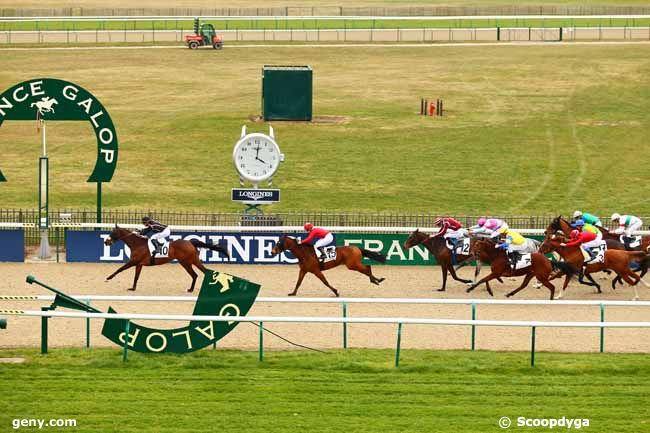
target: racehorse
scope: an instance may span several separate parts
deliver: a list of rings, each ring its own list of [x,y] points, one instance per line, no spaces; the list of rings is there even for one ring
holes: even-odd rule
[[[204,274],[207,270],[200,260],[198,250],[200,248],[204,248],[219,252],[229,257],[227,249],[219,245],[210,245],[196,239],[188,240],[177,240],[170,242],[169,247],[168,257],[155,258],[153,265],[151,262],[151,256],[149,250],[147,238],[136,233],[120,227],[117,224],[103,244],[110,245],[117,241],[122,241],[131,249],[131,255],[130,260],[107,278],[107,282],[121,272],[134,266],[136,266],[133,287],[127,290],[135,291],[140,273],[143,266],[152,266],[165,264],[175,260],[179,262],[192,278],[192,283],[187,292],[193,292],[197,276],[196,272],[193,270],[192,265],[196,266]]]
[[[568,221],[567,221],[560,215],[553,219],[545,231],[547,239],[556,234],[561,232],[568,237],[573,229]],[[617,250],[626,250],[625,246],[620,240],[620,236],[612,233],[603,227],[596,226],[602,233],[608,249]],[[650,252],[650,236],[643,236],[641,246],[631,249],[634,251],[641,251]],[[641,271],[640,277],[643,278],[648,271],[649,263],[643,261],[638,264]],[[614,289],[616,284],[624,282],[618,274],[612,282]],[[609,269],[604,269],[604,273],[610,273]],[[579,281],[584,284],[591,285],[593,284],[584,283],[581,278]],[[587,277],[591,280],[595,283],[591,277]],[[556,278],[560,275],[557,275],[553,278]]]
[[[576,273],[580,273],[579,281],[584,284],[597,286],[598,293],[602,293],[600,286],[589,274],[601,271],[605,269],[610,269],[614,271],[618,277],[624,280],[630,285],[634,287],[635,293],[635,300],[639,298],[636,286],[640,281],[647,285],[638,274],[630,270],[630,263],[638,260],[643,268],[647,268],[650,261],[650,256],[642,251],[630,251],[611,249],[605,250],[604,262],[600,263],[591,263],[586,266],[583,273],[581,270],[584,264],[584,257],[581,250],[581,246],[577,245],[568,247],[562,247],[561,243],[566,242],[566,239],[558,235],[553,235],[546,238],[542,245],[541,252],[545,252],[557,251],[564,260],[566,264],[570,265],[570,269],[564,269],[566,276],[563,287],[557,299],[561,299],[572,276]],[[592,283],[585,283],[582,279],[582,274],[589,279]],[[612,280],[612,288],[615,289],[616,279]],[[554,278],[561,276],[557,275]]]
[[[451,252],[447,246],[444,238],[440,237],[431,237],[417,229],[411,233],[403,245],[404,249],[408,249],[421,244],[434,256],[441,269],[443,278],[442,288],[437,291],[446,291],[447,272],[449,272],[454,280],[467,284],[473,281],[464,279],[458,277],[454,268]],[[471,253],[466,255],[456,255],[456,261],[461,264],[474,258]],[[475,280],[480,272],[480,262],[477,260],[475,272]],[[488,292],[490,290],[488,284]]]
[[[380,253],[363,249],[355,246],[336,246],[336,259],[321,264],[314,250],[313,246],[306,244],[299,244],[296,238],[283,234],[273,248],[272,251],[273,256],[285,251],[289,251],[295,256],[298,261],[299,267],[299,275],[294,290],[287,296],[295,296],[307,272],[311,273],[317,276],[338,298],[339,292],[333,287],[329,283],[321,271],[328,270],[343,264],[350,270],[354,270],[367,275],[373,284],[379,285],[386,278],[377,278],[372,273],[370,265],[366,265],[362,263],[362,258],[366,257],[382,263],[386,261],[386,257]]]
[[[472,251],[483,261],[491,264],[491,273],[469,287],[466,291],[470,292],[483,283],[500,277],[525,276],[524,280],[520,286],[505,296],[510,297],[522,290],[529,284],[530,280],[534,277],[550,290],[550,299],[553,300],[555,288],[549,280],[553,267],[550,261],[542,254],[538,252],[531,253],[531,265],[521,269],[512,270],[507,255],[503,250],[495,248],[496,243],[490,240],[484,239],[477,239],[473,242]]]

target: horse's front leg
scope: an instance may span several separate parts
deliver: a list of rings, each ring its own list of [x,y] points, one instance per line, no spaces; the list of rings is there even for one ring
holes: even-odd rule
[[[478,286],[482,284],[497,278],[501,275],[499,274],[498,274],[493,271],[485,277],[470,286],[466,291],[468,293],[472,291]]]
[[[301,267],[299,271],[299,276],[295,286],[295,288],[292,292],[287,295],[289,296],[295,296],[297,293],[298,289],[300,286],[303,280],[306,273],[306,271]]]
[[[142,269],[142,265],[136,265],[135,274],[134,278],[133,287],[127,290],[134,291],[135,291],[137,286],[138,278],[139,280],[140,273]]]
[[[123,271],[132,267],[136,265],[135,262],[130,261],[128,262],[122,266],[112,274],[108,277],[107,276],[106,281],[108,281],[115,277],[115,276]]]

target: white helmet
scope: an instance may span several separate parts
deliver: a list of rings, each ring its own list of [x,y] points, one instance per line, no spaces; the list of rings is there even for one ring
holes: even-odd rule
[[[621,215],[618,213],[613,213],[611,217],[611,220],[614,221],[620,219]]]
[[[573,213],[573,218],[578,218],[582,216],[584,214],[581,211],[577,210]]]

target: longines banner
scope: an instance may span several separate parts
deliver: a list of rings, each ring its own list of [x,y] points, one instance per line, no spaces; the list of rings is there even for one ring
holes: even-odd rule
[[[201,250],[200,259],[207,263],[264,264],[296,264],[296,259],[288,252],[272,257],[271,250],[281,234],[275,233],[173,233],[170,239],[198,239],[207,243],[219,243],[227,247],[231,256],[230,260],[213,251]],[[408,234],[339,233],[334,235],[337,246],[351,245],[374,251],[378,251],[387,256],[386,265],[428,265],[435,264],[435,259],[424,246],[416,246],[407,250],[403,246]],[[104,246],[104,241],[108,236],[108,232],[92,231],[68,231],[66,234],[67,262],[127,262],[131,251],[121,242],[108,246]],[[369,264],[377,265],[378,263],[364,259]]]

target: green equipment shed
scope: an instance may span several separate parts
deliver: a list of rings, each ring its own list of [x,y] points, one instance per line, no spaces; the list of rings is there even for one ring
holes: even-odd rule
[[[310,66],[280,66],[264,65],[262,71],[262,115],[264,120],[293,120],[312,121],[312,70]]]

